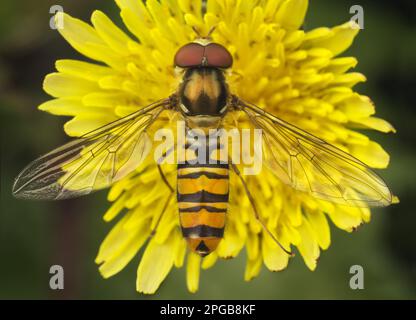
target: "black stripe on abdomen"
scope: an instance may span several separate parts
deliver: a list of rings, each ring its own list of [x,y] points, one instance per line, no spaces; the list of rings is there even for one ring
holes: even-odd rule
[[[229,179],[229,177],[228,175],[224,175],[213,172],[209,172],[205,171],[201,170],[203,171],[195,172],[183,175],[178,175],[177,179],[196,179],[202,176],[205,176],[210,179]]]
[[[224,233],[224,228],[216,228],[205,225],[198,225],[198,226],[187,228],[182,228],[182,232],[184,237],[189,238],[194,238],[211,237],[222,238]]]
[[[207,211],[213,213],[226,213],[228,209],[224,208],[224,209],[211,206],[199,205],[195,206],[194,206],[186,208],[180,208],[179,211],[180,213],[185,212],[198,212],[205,209]]]
[[[182,194],[178,192],[177,194],[177,198],[178,202],[199,203],[209,203],[228,202],[229,194],[216,194],[208,192],[204,190],[202,190],[195,193],[189,194]]]
[[[227,169],[229,168],[229,164],[227,163],[222,163],[218,161],[219,162],[211,163],[207,163],[201,164],[197,162],[195,163],[191,163],[187,162],[180,164],[179,163],[177,167],[178,169],[191,168],[202,168],[200,169],[207,168],[216,168]]]

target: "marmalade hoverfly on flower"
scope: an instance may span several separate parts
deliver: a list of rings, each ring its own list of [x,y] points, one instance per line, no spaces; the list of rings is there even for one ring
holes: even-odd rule
[[[209,130],[222,128],[226,117],[241,114],[246,117],[253,128],[260,129],[262,133],[262,161],[281,181],[297,190],[308,193],[317,198],[340,204],[358,207],[386,206],[392,203],[392,195],[385,182],[366,165],[346,152],[278,118],[259,107],[243,100],[229,91],[225,72],[233,65],[233,57],[225,47],[212,41],[208,34],[178,49],[173,64],[182,71],[182,80],[176,92],[167,98],[147,106],[132,114],[93,131],[35,160],[20,173],[13,186],[13,193],[18,199],[59,200],[77,197],[108,187],[135,171],[149,153],[149,130],[163,113],[169,111],[185,121],[187,133],[195,129]],[[284,248],[264,224],[256,207],[255,197],[249,189],[242,174],[233,161],[216,161],[210,158],[213,152],[208,142],[203,147],[207,149],[208,161],[177,163],[177,183],[175,188],[168,182],[159,163],[157,163],[160,175],[172,194],[176,193],[182,233],[193,251],[204,257],[215,250],[223,237],[229,196],[229,180],[230,172],[237,175],[250,202],[257,219],[269,235],[289,255],[289,250]],[[185,141],[184,152],[194,154],[190,141]],[[219,142],[214,149],[218,150],[223,147]],[[185,140],[190,139],[188,133]]]

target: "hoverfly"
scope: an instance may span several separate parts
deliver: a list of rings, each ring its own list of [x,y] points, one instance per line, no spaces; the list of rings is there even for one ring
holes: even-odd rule
[[[162,113],[169,110],[185,120],[187,130],[198,128],[221,128],[226,115],[244,113],[253,127],[262,130],[262,162],[284,183],[299,191],[306,192],[317,198],[340,204],[358,207],[377,206],[386,206],[392,203],[392,195],[385,182],[366,165],[349,154],[311,134],[280,119],[251,103],[244,101],[230,92],[224,72],[233,65],[233,57],[225,47],[212,41],[210,35],[213,30],[205,37],[200,37],[180,48],[174,58],[174,66],[183,70],[183,78],[176,92],[169,97],[145,107],[134,113],[86,134],[39,158],[27,166],[18,176],[13,187],[14,196],[25,199],[56,200],[78,197],[110,186],[134,171],[145,160],[148,131]],[[192,251],[204,257],[215,250],[223,237],[229,194],[229,175],[231,170],[237,175],[243,186],[258,221],[278,245],[289,254],[267,228],[261,219],[252,194],[235,163],[185,163],[177,165],[177,184],[175,189],[168,183],[159,163],[158,167],[161,177],[168,186],[172,193],[176,191],[182,233]]]

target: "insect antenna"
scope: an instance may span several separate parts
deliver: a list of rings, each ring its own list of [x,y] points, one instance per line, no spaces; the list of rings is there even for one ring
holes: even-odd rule
[[[193,31],[194,31],[199,38],[203,38],[202,37],[199,31],[196,26],[192,26]]]
[[[207,39],[211,38],[212,33],[216,30],[216,26],[212,26],[209,31],[206,37]]]
[[[193,31],[194,31],[199,38],[204,39],[211,40],[211,36],[214,31],[216,30],[216,26],[212,26],[209,30],[207,35],[206,36],[202,36],[201,33],[196,26],[192,26]]]

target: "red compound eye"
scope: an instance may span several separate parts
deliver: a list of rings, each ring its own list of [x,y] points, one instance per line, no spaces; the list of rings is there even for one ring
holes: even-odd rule
[[[190,43],[180,48],[175,56],[174,62],[175,66],[183,68],[187,68],[205,66],[209,67],[222,68],[226,69],[231,67],[233,63],[233,59],[231,55],[227,49],[221,45],[215,43],[211,43],[206,46],[204,46],[198,43]]]
[[[227,49],[223,46],[219,44],[215,43],[211,43],[205,47],[205,57],[207,58],[208,62],[208,66],[226,69],[231,67],[233,63],[233,59],[231,55]]]
[[[195,67],[196,66],[201,66],[204,57],[205,47],[197,43],[189,43],[179,49],[175,57],[174,62],[175,66],[183,68]]]

